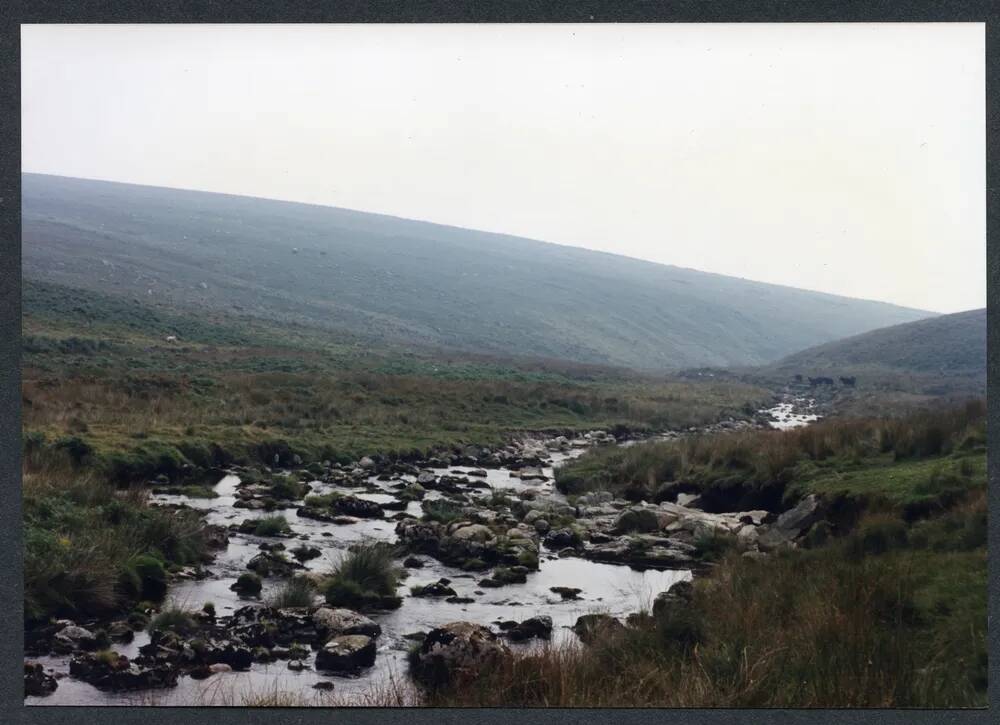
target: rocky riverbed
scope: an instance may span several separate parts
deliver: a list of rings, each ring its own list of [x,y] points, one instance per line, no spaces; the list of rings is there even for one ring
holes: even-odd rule
[[[578,438],[526,438],[496,450],[472,449],[411,464],[368,456],[348,465],[325,462],[275,469],[238,467],[220,473],[209,498],[191,498],[164,484],[154,489],[153,505],[201,509],[219,548],[214,561],[205,567],[172,573],[166,604],[195,613],[187,633],[149,633],[139,620],[55,623],[26,633],[26,704],[240,704],[244,695],[275,690],[335,694],[338,702],[364,704],[370,692],[400,689],[505,651],[552,641],[584,639],[595,626],[621,626],[633,612],[650,609],[703,566],[694,542],[707,534],[733,534],[747,556],[761,556],[793,541],[815,520],[816,502],[808,500],[780,516],[763,510],[707,514],[688,493],[662,504],[630,503],[602,491],[567,500],[553,485],[555,467],[593,446],[619,444],[608,432],[594,431]],[[365,614],[326,604],[318,593],[310,607],[269,607],[270,598],[296,575],[320,580],[355,544],[386,541],[406,575],[394,601]],[[754,421],[726,421],[710,426],[713,433],[764,425],[783,427],[810,421],[804,401],[783,401]],[[263,536],[255,522],[264,517],[283,516],[289,528]],[[427,517],[427,513],[447,509],[449,517]],[[707,431],[675,431],[669,437]]]

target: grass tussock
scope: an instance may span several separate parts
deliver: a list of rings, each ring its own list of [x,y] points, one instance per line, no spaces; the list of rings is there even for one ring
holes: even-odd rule
[[[394,560],[394,553],[391,547],[381,542],[367,542],[354,547],[344,556],[331,573],[325,588],[325,598],[329,604],[361,610],[395,608],[401,605],[401,599],[395,595],[400,578],[400,571]]]
[[[179,635],[189,635],[197,630],[197,621],[194,613],[176,605],[166,607],[152,618],[148,626],[149,633],[169,631]]]
[[[284,516],[278,515],[258,518],[254,524],[252,533],[257,536],[266,537],[282,536],[288,534],[291,530],[290,526]]]
[[[315,586],[308,578],[299,576],[291,579],[266,599],[266,604],[271,607],[278,608],[303,608],[312,606],[316,596]]]

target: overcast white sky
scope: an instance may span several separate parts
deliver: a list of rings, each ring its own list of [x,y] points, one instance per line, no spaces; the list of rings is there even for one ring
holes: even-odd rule
[[[985,306],[985,70],[983,24],[847,24],[737,25],[22,26],[22,138],[23,170],[311,202],[519,235],[742,277],[947,312]]]

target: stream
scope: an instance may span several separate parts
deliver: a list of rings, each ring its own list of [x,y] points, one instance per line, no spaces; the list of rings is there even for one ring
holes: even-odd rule
[[[494,627],[504,620],[521,621],[536,615],[548,615],[553,621],[552,644],[559,644],[577,639],[569,628],[584,613],[606,613],[623,619],[629,613],[649,608],[655,596],[679,581],[691,580],[691,570],[636,570],[628,566],[600,563],[576,557],[562,557],[542,548],[538,571],[529,575],[526,582],[482,591],[475,575],[422,555],[424,567],[412,569],[397,591],[404,598],[400,609],[370,615],[382,628],[375,665],[353,677],[317,672],[312,666],[315,653],[310,651],[305,671],[292,671],[286,662],[254,663],[250,670],[219,673],[203,681],[181,676],[175,688],[136,692],[103,691],[70,676],[62,676],[54,693],[44,697],[25,697],[25,705],[242,705],[244,694],[276,691],[302,693],[303,705],[315,698],[318,705],[326,694],[312,687],[319,682],[332,682],[337,703],[363,705],[371,692],[409,688],[406,655],[412,643],[405,635],[429,630],[453,621],[467,621]],[[194,611],[211,601],[221,617],[251,603],[264,601],[287,580],[267,577],[260,597],[244,598],[229,589],[262,544],[276,540],[231,531],[229,544],[208,567],[208,578],[175,580],[171,585],[167,602]],[[350,545],[365,540],[396,541],[395,521],[388,519],[362,519],[345,525],[299,517],[294,504],[267,513],[286,517],[294,535],[287,545],[304,542],[321,550],[321,556],[304,563],[308,571],[327,572],[337,564]],[[240,477],[227,474],[213,486],[217,497],[209,499],[163,494],[151,495],[151,504],[181,504],[203,510],[208,523],[228,526],[262,516],[260,511],[235,507]],[[506,468],[487,468],[482,496],[503,489],[516,492],[525,488],[556,499],[560,497],[553,484],[555,468],[586,451],[583,446],[551,452],[543,471],[546,481],[523,481]],[[380,503],[397,501],[390,486],[417,479],[411,475],[400,475],[383,482],[374,475],[368,478],[369,492],[314,480],[309,482],[312,494],[341,492]],[[770,426],[783,430],[807,424],[819,418],[810,410],[810,400],[787,400],[763,412],[771,414]],[[472,603],[450,603],[438,598],[413,597],[409,587],[434,582],[447,577],[458,596],[475,598]],[[71,655],[51,655],[29,658],[55,673],[67,673]],[[142,630],[130,644],[113,644],[113,650],[133,659],[150,636]],[[549,587],[576,587],[582,590],[579,600],[565,601]],[[469,465],[433,469],[436,475],[467,476]],[[411,501],[404,511],[416,517],[422,516],[420,501]],[[512,650],[542,646],[535,639],[526,644],[509,643]],[[442,497],[437,491],[428,491],[425,501]]]

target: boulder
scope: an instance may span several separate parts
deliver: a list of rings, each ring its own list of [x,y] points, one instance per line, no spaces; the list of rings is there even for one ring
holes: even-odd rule
[[[794,507],[782,513],[770,528],[779,530],[793,539],[805,531],[820,518],[820,499],[813,493],[804,498]]]
[[[346,608],[339,608],[321,607],[311,616],[321,642],[326,642],[329,638],[344,635],[364,635],[373,639],[377,638],[381,633],[381,627],[371,619],[361,614]]]
[[[578,588],[557,586],[558,587],[550,587],[549,591],[559,595],[564,600],[578,600],[582,590]]]
[[[81,650],[93,650],[97,648],[98,644],[96,636],[88,630],[74,624],[69,624],[56,633],[52,642],[52,651],[61,654],[67,654]]]
[[[336,636],[327,642],[316,654],[315,666],[319,670],[323,670],[344,673],[352,673],[375,664],[376,648],[375,640],[371,637],[358,634]]]
[[[166,664],[144,667],[132,662],[126,657],[114,652],[107,652],[102,654],[84,653],[74,655],[69,664],[69,671],[72,676],[102,690],[121,691],[173,687],[177,684],[177,669]]]
[[[450,536],[459,541],[473,541],[481,543],[485,543],[494,539],[495,535],[489,527],[481,524],[468,524],[460,527],[451,532]]]
[[[659,531],[660,527],[660,520],[655,511],[651,509],[641,508],[632,508],[624,511],[620,514],[614,525],[614,531],[618,533],[629,533],[633,532],[648,533]]]
[[[545,615],[540,615],[525,620],[506,631],[505,636],[512,641],[523,641],[534,638],[546,639],[550,638],[553,626],[552,617]]]
[[[600,613],[581,615],[571,629],[583,642],[589,644],[602,637],[616,635],[624,630],[624,626],[619,620],[609,615]]]
[[[414,597],[452,597],[457,596],[457,592],[448,586],[448,581],[443,579],[436,582],[425,585],[413,587],[411,592]]]
[[[260,594],[262,587],[261,579],[258,575],[251,573],[243,573],[237,579],[229,588],[239,594],[247,596],[254,596]]]
[[[481,625],[461,621],[450,623],[430,631],[410,658],[411,672],[415,680],[428,687],[437,687],[448,684],[453,685],[471,681],[478,675],[483,668],[494,664],[509,655],[509,650],[491,630]]]
[[[652,607],[653,615],[657,616],[662,614],[672,607],[677,606],[687,606],[690,602],[693,592],[693,587],[690,581],[682,581],[674,584],[669,589],[658,594],[654,600]]]
[[[557,550],[569,547],[577,547],[581,545],[581,539],[578,533],[569,528],[552,529],[546,534],[543,541],[545,545],[549,549]]]
[[[479,582],[479,586],[489,588],[495,588],[511,584],[522,583],[526,583],[527,579],[528,569],[522,566],[514,566],[512,567],[499,567],[493,572],[491,577],[484,579]]]
[[[58,684],[55,678],[51,675],[46,673],[42,665],[36,662],[24,662],[24,695],[40,697],[52,694],[57,689]]]

